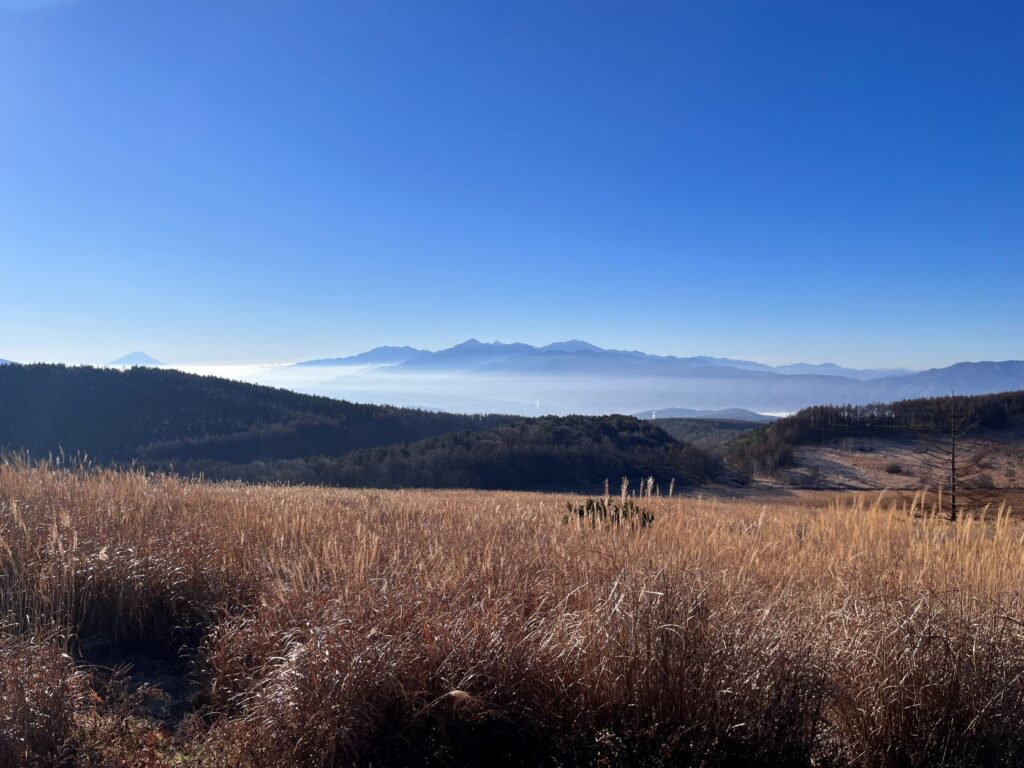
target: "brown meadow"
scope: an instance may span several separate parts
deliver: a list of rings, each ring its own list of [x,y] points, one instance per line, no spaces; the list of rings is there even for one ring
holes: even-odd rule
[[[502,492],[341,490],[212,484],[137,473],[27,466],[10,460],[0,470],[0,766],[681,765],[1003,765],[1024,760],[1024,527],[1004,508],[953,524],[924,514],[930,500],[872,496],[802,497],[745,500],[653,497],[638,502],[656,516],[650,528],[580,522],[565,512],[568,496]],[[178,717],[157,716],[159,692],[111,669],[110,658],[173,665],[194,681]]]

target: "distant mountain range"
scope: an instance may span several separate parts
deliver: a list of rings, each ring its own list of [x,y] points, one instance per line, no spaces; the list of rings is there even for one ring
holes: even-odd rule
[[[839,376],[863,380],[907,375],[915,372],[908,369],[853,369],[840,366],[831,363],[817,364],[797,363],[793,364],[778,366],[771,368],[774,372],[786,374],[802,374]]]
[[[402,363],[421,355],[427,355],[432,353],[406,346],[397,347],[391,346],[381,346],[360,354],[346,357],[318,359],[297,363],[296,366],[340,366],[363,365],[390,365]]]
[[[522,343],[482,342],[471,338],[460,344],[436,352],[407,346],[381,346],[359,354],[346,357],[318,359],[300,362],[297,366],[389,365],[403,371],[424,370],[530,373],[597,373],[613,375],[668,375],[700,368],[729,368],[742,371],[767,372],[788,375],[811,375],[836,376],[861,380],[908,375],[915,372],[907,369],[852,369],[828,363],[818,365],[802,363],[779,366],[772,366],[752,361],[704,356],[683,357],[654,355],[637,351],[605,349],[581,340],[562,341],[539,347]]]
[[[593,413],[658,411],[659,416],[676,407],[701,411],[737,408],[760,413],[788,413],[813,404],[861,404],[951,394],[983,394],[1024,388],[1024,361],[962,362],[945,368],[917,371],[901,369],[855,369],[829,363],[817,365],[802,363],[774,366],[753,361],[705,356],[682,357],[603,348],[579,339],[538,346],[521,343],[483,342],[473,339],[437,352],[407,347],[379,347],[356,356],[300,362],[299,369],[320,367],[337,371],[326,375],[336,382],[345,366],[370,366],[375,381],[392,393],[401,389],[403,376],[430,375],[410,380],[419,392],[442,373],[448,377],[445,392],[455,392],[478,401],[486,396],[501,397],[502,409],[513,403],[518,411]],[[445,400],[447,408],[458,409],[457,398]],[[437,401],[440,384],[428,394]]]

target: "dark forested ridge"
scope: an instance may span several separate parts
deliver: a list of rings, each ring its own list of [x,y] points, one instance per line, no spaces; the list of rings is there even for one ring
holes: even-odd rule
[[[233,462],[282,459],[322,454],[335,456],[357,448],[414,440],[455,431],[485,429],[514,419],[502,416],[468,416],[354,403],[171,370],[138,367],[125,370],[49,365],[6,365],[0,368],[0,450],[26,450],[38,457],[63,450],[67,454],[86,454],[99,462],[174,461],[204,458]]]
[[[742,435],[761,426],[764,422],[724,418],[711,418],[675,417],[659,418],[649,420],[663,429],[676,439],[714,453],[719,453],[733,441]]]
[[[769,471],[789,464],[795,446],[818,443],[838,435],[880,436],[904,431],[941,432],[949,429],[949,412],[954,409],[970,415],[974,428],[998,429],[1009,422],[1011,418],[1024,413],[1024,390],[989,395],[953,396],[904,400],[886,404],[831,406],[814,406],[743,435],[728,446],[729,461],[737,468],[747,472]]]
[[[677,441],[658,426],[629,416],[568,416],[525,419],[483,431],[448,434],[412,443],[357,450],[335,459],[321,458],[304,462],[289,461],[245,467],[206,462],[193,464],[189,469],[214,477],[254,480],[261,475],[279,481],[348,486],[470,488],[519,490],[569,490],[598,491],[607,478],[616,487],[621,477],[631,478],[635,483],[652,476],[665,487],[674,479],[678,488],[721,478],[721,463],[699,448]]]
[[[716,477],[720,463],[699,449],[676,440],[655,425],[626,416],[524,418],[505,416],[471,416],[353,403],[216,378],[150,368],[118,370],[52,365],[11,365],[0,368],[0,450],[23,450],[38,458],[61,451],[73,455],[86,454],[99,463],[137,462],[152,468],[256,482],[282,482],[385,487],[459,487],[525,489],[595,489],[607,479],[654,477],[662,482],[699,483]]]

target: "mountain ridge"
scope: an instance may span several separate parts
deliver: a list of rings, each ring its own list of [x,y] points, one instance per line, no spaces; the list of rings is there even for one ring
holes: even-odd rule
[[[386,345],[376,347],[365,352],[343,357],[314,359],[300,362],[295,364],[296,367],[310,366],[320,366],[324,367],[335,366],[372,364],[389,365],[398,364],[423,354],[430,354],[425,350],[419,349],[409,346],[390,346]]]
[[[446,402],[446,410],[465,410],[463,403],[488,403],[487,408],[524,413],[626,413],[682,407],[712,411],[735,407],[759,413],[789,413],[813,405],[865,404],[956,393],[966,395],[987,394],[1024,388],[1024,361],[973,361],[920,371],[901,369],[852,369],[832,363],[771,366],[759,362],[707,356],[663,356],[634,351],[604,349],[578,338],[539,347],[521,343],[482,342],[472,338],[460,344],[434,352],[422,351],[397,363],[376,366],[374,386],[393,394],[407,388],[422,394],[423,402]]]
[[[662,366],[666,369],[709,367],[734,368],[739,370],[771,372],[787,375],[827,375],[865,380],[914,373],[908,369],[854,369],[831,363],[812,364],[801,362],[776,366],[749,360],[701,355],[692,356],[660,355],[633,350],[607,349],[580,339],[553,342],[542,346],[538,346],[517,342],[482,342],[475,338],[469,338],[464,342],[434,351],[405,346],[380,346],[359,354],[332,358],[321,358],[296,362],[295,366],[340,366],[370,363],[395,366],[402,369],[423,368],[435,369],[449,367],[454,370],[469,370],[486,366],[493,371],[520,371],[530,369],[529,359],[538,368],[547,363],[564,363],[569,355],[582,355],[581,360],[644,361],[652,368]]]

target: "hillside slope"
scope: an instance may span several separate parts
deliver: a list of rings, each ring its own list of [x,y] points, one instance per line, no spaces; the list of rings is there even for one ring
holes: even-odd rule
[[[723,478],[721,462],[699,448],[676,440],[655,424],[626,416],[527,418],[478,432],[462,432],[424,439],[418,442],[357,450],[337,458],[278,462],[247,467],[206,461],[187,464],[182,469],[214,478],[252,480],[251,471],[280,482],[356,487],[415,487],[600,492],[606,479],[617,492],[621,478],[628,477],[635,487],[652,476],[664,490],[675,479],[677,489]]]
[[[176,461],[203,458],[234,462],[282,459],[316,455],[338,455],[354,449],[415,440],[456,431],[485,429],[512,420],[501,416],[467,416],[347,402],[211,377],[143,367],[120,370],[52,365],[7,365],[0,367],[0,450],[25,450],[38,457],[62,451],[67,454],[85,453],[99,462],[142,460]]]
[[[899,433],[895,434],[855,437],[832,436],[817,444],[795,446],[790,461],[775,473],[775,482],[788,488],[875,491],[883,489],[898,490],[920,490],[931,487],[945,475],[931,464],[930,453],[934,452],[935,443],[924,436]],[[961,488],[993,490],[992,501],[997,505],[1001,500],[1024,487],[1024,416],[1014,416],[1007,425],[998,429],[979,429],[964,440],[960,471],[969,476],[962,479]]]
[[[353,403],[176,371],[139,367],[121,370],[45,365],[13,365],[0,368],[0,450],[22,450],[40,458],[51,454],[86,455],[100,463],[137,462],[148,468],[245,481],[392,487],[462,487],[522,489],[598,489],[606,478],[616,485],[622,476],[695,483],[715,478],[721,464],[697,448],[683,444],[653,424],[630,417],[576,417],[528,419],[505,416],[471,416]]]
[[[711,418],[677,417],[659,418],[649,420],[663,429],[675,439],[715,453],[720,453],[736,439],[746,433],[759,427],[760,423],[755,421],[724,418]]]
[[[724,447],[731,466],[749,474],[772,477],[786,486],[842,489],[919,488],[937,478],[935,466],[926,472],[925,463],[936,463],[926,455],[947,450],[951,414],[958,414],[957,438],[963,467],[987,486],[998,488],[1018,488],[1024,475],[1024,391],[1015,391],[989,395],[923,398],[863,406],[815,406],[742,435]]]

